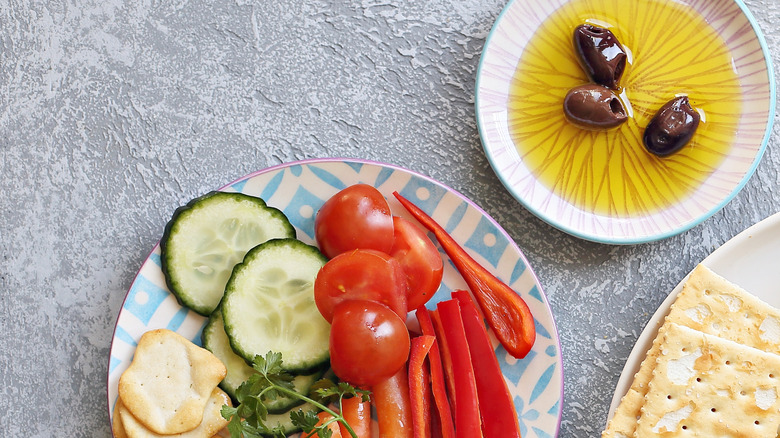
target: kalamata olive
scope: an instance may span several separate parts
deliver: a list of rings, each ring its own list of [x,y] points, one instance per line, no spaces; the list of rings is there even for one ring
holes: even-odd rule
[[[700,119],[699,113],[693,109],[687,96],[679,96],[663,105],[651,120],[645,129],[643,139],[645,146],[649,152],[662,157],[670,155],[678,151],[690,141],[698,126]]]
[[[624,106],[615,92],[604,86],[593,84],[586,84],[571,89],[564,99],[563,108],[565,116],[570,122],[587,129],[608,129],[619,125],[627,120],[627,116]]]
[[[589,24],[584,24],[577,27],[574,32],[574,44],[579,60],[588,76],[595,83],[616,89],[624,71],[627,60],[627,55],[617,38],[610,30]]]

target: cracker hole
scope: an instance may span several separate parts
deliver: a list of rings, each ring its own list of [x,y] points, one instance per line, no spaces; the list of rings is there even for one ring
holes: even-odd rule
[[[746,394],[746,392],[744,391],[740,391],[740,395],[745,396]]]
[[[760,423],[759,419],[758,421],[757,419],[754,423],[755,425],[759,425]]]
[[[696,378],[697,383],[698,382],[701,382],[703,380],[700,378]]]
[[[773,379],[774,377],[775,379],[775,375],[772,373],[771,372],[768,376],[768,377]]]
[[[724,363],[727,365],[731,365],[731,361],[728,360]]]
[[[717,411],[716,408],[711,408],[711,412],[715,413]]]
[[[683,430],[687,430],[687,426],[685,425],[683,425],[682,428]]]
[[[667,395],[667,399],[671,400],[672,398],[672,396],[671,395]]]

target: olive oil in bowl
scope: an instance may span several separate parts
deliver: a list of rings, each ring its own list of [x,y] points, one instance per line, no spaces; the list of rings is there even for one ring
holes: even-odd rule
[[[508,119],[511,136],[523,161],[538,180],[558,196],[580,209],[614,217],[626,217],[649,214],[665,209],[690,196],[724,160],[736,136],[743,99],[738,77],[725,43],[712,27],[692,8],[682,3],[658,0],[575,0],[565,4],[546,19],[526,46],[511,82]],[[607,130],[586,130],[569,123],[563,114],[562,103],[569,89],[588,83],[588,78],[577,60],[572,41],[573,30],[584,22],[611,29],[624,47],[630,58],[617,90],[628,114],[628,120],[618,127]],[[643,131],[652,117],[665,103],[679,95],[687,95],[701,117],[698,129],[688,145],[673,155],[662,158],[648,152],[642,142]]]

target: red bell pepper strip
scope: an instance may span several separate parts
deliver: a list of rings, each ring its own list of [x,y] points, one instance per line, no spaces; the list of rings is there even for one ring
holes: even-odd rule
[[[435,330],[435,334],[437,338],[438,345],[441,347],[440,352],[440,356],[443,367],[445,381],[449,398],[449,403],[451,407],[451,412],[455,411],[456,407],[456,396],[454,375],[452,367],[452,357],[446,337],[443,335],[444,331],[439,314],[438,310],[431,310],[429,313]]]
[[[500,367],[482,318],[468,292],[463,290],[452,292],[453,297],[457,299],[459,305],[475,375],[481,416],[490,420],[482,423],[483,431],[486,437],[521,438],[517,414],[513,401]]]
[[[457,399],[455,410],[455,429],[457,438],[482,438],[480,411],[474,370],[458,302],[454,299],[440,302],[437,306],[444,330],[443,334],[449,344],[452,357],[453,371],[455,382],[455,391]],[[489,421],[489,417],[485,419]]]
[[[431,395],[430,376],[428,363],[425,359],[436,339],[435,336],[422,335],[411,339],[411,345],[408,369],[408,374],[412,421],[414,438],[431,438]]]
[[[345,420],[350,426],[358,438],[371,438],[371,405],[370,401],[363,402],[361,397],[357,397],[343,398],[341,404],[341,413]],[[342,436],[347,437],[351,437],[346,427],[339,423]]]
[[[445,384],[445,376],[439,346],[442,339],[436,338],[428,354],[433,400],[436,406],[438,415],[433,416],[434,423],[441,432],[441,438],[454,438],[455,435],[451,409],[447,395]],[[428,310],[425,306],[422,306],[415,311],[423,335],[435,336],[435,332],[432,320]]]
[[[379,429],[379,438],[413,438],[412,422],[410,408],[408,377],[406,367],[402,367],[395,375],[371,388],[372,394],[371,398],[376,410]]]
[[[395,191],[394,196],[423,226],[433,233],[445,251],[449,256],[475,296],[498,340],[511,355],[517,358],[524,358],[532,347],[535,340],[536,334],[533,316],[524,300],[513,290],[477,262],[435,221],[418,207]]]
[[[437,415],[432,415],[432,420],[431,437],[434,438],[443,438],[441,425],[439,416]]]

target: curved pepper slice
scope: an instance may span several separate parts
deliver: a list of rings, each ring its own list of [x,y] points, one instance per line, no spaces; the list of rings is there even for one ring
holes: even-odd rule
[[[532,347],[535,340],[536,334],[533,316],[525,301],[512,289],[477,262],[447,233],[445,229],[418,207],[395,191],[394,195],[410,214],[435,235],[442,247],[449,256],[475,296],[491,328],[502,345],[512,357],[521,358],[525,357]]]

